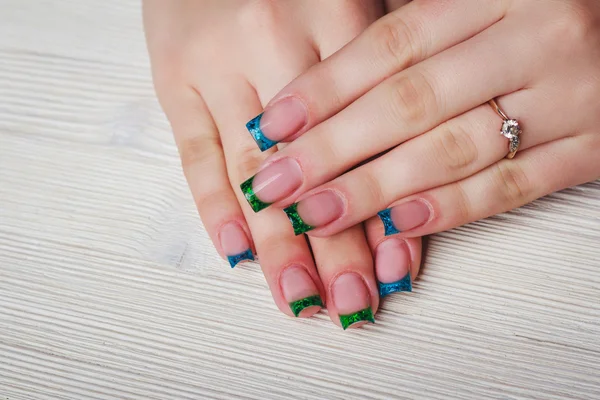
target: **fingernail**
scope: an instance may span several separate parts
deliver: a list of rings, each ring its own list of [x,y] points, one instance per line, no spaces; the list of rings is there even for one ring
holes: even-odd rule
[[[243,194],[254,211],[257,212],[269,206],[275,202],[281,200],[290,195],[301,185],[303,180],[302,171],[298,163],[293,158],[284,158],[271,164],[240,185]]]
[[[328,190],[318,193],[290,206],[284,210],[288,217],[294,229],[294,233],[298,235],[319,227],[323,226],[341,217],[344,211],[344,204],[341,198],[333,191]]]
[[[412,201],[379,212],[378,215],[384,224],[385,236],[391,235],[410,230],[418,227],[426,223],[430,217],[430,209],[423,201]]]
[[[412,292],[412,286],[410,272],[410,254],[407,246],[405,242],[397,239],[388,239],[377,246],[375,257],[376,274],[378,281],[378,286],[380,297],[384,297],[389,294],[397,292]]]
[[[274,146],[280,141],[295,134],[306,124],[307,118],[307,112],[306,107],[302,101],[295,97],[289,97],[279,101],[272,106],[268,107],[263,113],[254,118],[245,125],[262,152]]]
[[[313,315],[323,307],[323,303],[318,291],[317,287],[305,268],[298,266],[292,266],[284,270],[280,278],[280,283],[284,298],[288,303],[293,313],[296,317],[307,317]]]
[[[375,323],[372,310],[370,306],[370,294],[361,277],[355,273],[346,273],[337,277],[331,288],[333,302],[338,312],[341,325],[344,330],[355,324],[365,321]]]
[[[233,268],[242,261],[253,261],[254,257],[247,235],[239,224],[235,222],[224,224],[219,233],[219,238],[222,250],[226,255],[232,269]]]

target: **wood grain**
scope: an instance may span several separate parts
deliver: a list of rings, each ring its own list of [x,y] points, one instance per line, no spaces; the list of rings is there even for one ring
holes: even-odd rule
[[[198,219],[182,175],[169,128],[154,98],[141,26],[138,1],[0,0],[0,399],[350,399],[414,398],[419,399],[599,399],[600,389],[600,181],[557,193],[520,209],[431,237],[423,271],[412,294],[387,298],[374,326],[344,333],[321,314],[310,320],[293,320],[280,314],[273,304],[262,275],[256,264],[230,270],[214,251]]]

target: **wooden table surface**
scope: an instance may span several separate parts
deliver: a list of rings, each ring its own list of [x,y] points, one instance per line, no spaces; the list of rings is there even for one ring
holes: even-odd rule
[[[309,320],[295,320],[282,315],[274,305],[258,265],[248,265],[232,270],[218,257],[200,223],[181,172],[170,130],[153,93],[141,24],[138,0],[0,0],[0,399],[395,399],[600,399],[600,181],[552,195],[520,209],[430,237],[423,271],[410,294],[387,297],[374,325],[346,332],[331,324],[325,312]]]

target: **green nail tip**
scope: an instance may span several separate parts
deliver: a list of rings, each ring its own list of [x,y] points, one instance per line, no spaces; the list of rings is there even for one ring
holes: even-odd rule
[[[350,326],[355,323],[363,321],[368,321],[375,324],[374,316],[371,307],[367,307],[369,308],[364,309],[353,314],[345,315],[340,315],[339,318],[343,329],[346,330]]]
[[[314,229],[314,227],[305,223],[299,215],[297,209],[298,203],[295,203],[290,206],[284,209],[284,211],[287,215],[293,227],[296,236]]]
[[[266,203],[260,200],[255,194],[252,185],[254,178],[254,176],[243,182],[240,186],[242,191],[246,199],[250,205],[254,212],[258,212],[270,206],[272,203]]]
[[[323,303],[321,298],[318,294],[313,296],[308,297],[292,302],[290,302],[289,305],[292,311],[297,318],[300,312],[309,307],[316,306],[323,307]]]

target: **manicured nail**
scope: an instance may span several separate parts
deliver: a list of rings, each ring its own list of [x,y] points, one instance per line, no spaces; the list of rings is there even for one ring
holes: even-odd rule
[[[290,206],[284,210],[288,217],[294,229],[294,233],[297,235],[307,232],[318,227],[323,226],[341,217],[344,211],[344,204],[341,198],[333,191],[328,190],[318,193]]]
[[[375,322],[372,310],[370,306],[370,294],[361,277],[357,274],[352,272],[343,274],[337,277],[331,288],[333,302],[337,310],[342,328],[345,330],[354,324],[366,321],[373,323]]]
[[[303,102],[297,98],[293,97],[289,97],[279,101],[272,106],[268,107],[263,113],[254,118],[245,125],[262,152],[274,146],[280,141],[295,134],[306,124],[307,118],[307,111]]]
[[[418,227],[426,223],[430,217],[430,209],[424,202],[418,201],[412,201],[379,212],[378,215],[384,224],[385,236],[391,235],[410,230]]]
[[[240,185],[245,197],[252,208],[256,212],[268,207],[275,202],[281,200],[290,195],[301,185],[303,180],[302,171],[298,163],[293,158],[284,158],[271,164]]]
[[[224,225],[219,232],[219,238],[223,252],[224,252],[232,268],[243,261],[253,261],[254,257],[247,235],[239,224],[235,222],[231,222]]]
[[[410,254],[407,246],[405,242],[397,239],[388,239],[377,246],[375,257],[376,274],[378,281],[378,285],[380,297],[384,297],[389,294],[397,292],[408,292],[412,291],[412,285],[410,271]]]
[[[280,278],[280,283],[283,295],[295,316],[307,317],[313,315],[323,307],[323,303],[318,291],[317,287],[305,268],[298,266],[292,266],[284,270]]]

